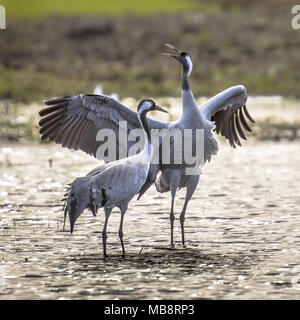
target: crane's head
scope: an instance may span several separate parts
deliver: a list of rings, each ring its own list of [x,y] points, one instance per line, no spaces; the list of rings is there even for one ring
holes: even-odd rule
[[[177,49],[173,46],[169,44],[165,44],[166,46],[174,51],[175,52],[171,54],[169,53],[163,53],[163,55],[171,57],[175,59],[179,62],[181,63],[184,72],[186,72],[188,76],[191,73],[193,66],[191,55],[188,53]]]
[[[154,101],[151,99],[144,99],[142,100],[141,100],[138,106],[137,110],[138,114],[140,114],[146,112],[157,110],[158,111],[165,112],[167,113],[168,111],[156,105]]]

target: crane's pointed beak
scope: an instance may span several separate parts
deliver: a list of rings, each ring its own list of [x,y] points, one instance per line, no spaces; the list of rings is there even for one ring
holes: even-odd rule
[[[173,46],[169,44],[165,44],[167,47],[176,52],[176,54],[164,53],[161,54],[167,56],[177,59],[175,60],[177,60],[181,53],[181,51],[177,49]]]
[[[168,113],[168,111],[156,105],[155,104],[154,110],[155,110],[163,112]]]
[[[173,46],[169,44],[165,44],[167,47],[175,51],[176,52],[178,53],[176,54],[181,54],[181,51],[176,48]]]

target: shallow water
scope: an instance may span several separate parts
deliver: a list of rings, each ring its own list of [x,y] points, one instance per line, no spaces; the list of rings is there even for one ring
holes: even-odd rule
[[[299,197],[300,183],[300,143],[247,143],[244,147],[234,150],[222,143],[217,157],[203,168],[199,185],[188,207],[185,224],[187,248],[181,246],[179,216],[184,197],[184,189],[178,193],[175,204],[176,213],[175,230],[176,249],[170,249],[169,209],[170,201],[169,194],[157,194],[153,187],[140,201],[132,200],[125,216],[124,233],[126,256],[122,258],[118,235],[119,213],[116,209],[110,219],[108,229],[108,258],[103,260],[101,236],[104,218],[101,210],[96,218],[87,210],[79,219],[71,236],[68,223],[66,231],[62,231],[63,215],[60,200],[63,196],[64,186],[76,177],[84,174],[97,165],[97,161],[81,152],[73,152],[56,145],[16,144],[1,146],[0,151],[0,299],[197,299],[201,298],[224,299],[300,299],[300,233]]]

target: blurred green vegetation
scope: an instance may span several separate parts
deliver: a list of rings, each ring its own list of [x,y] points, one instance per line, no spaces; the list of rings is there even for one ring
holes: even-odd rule
[[[50,14],[70,15],[99,14],[110,14],[115,15],[127,13],[142,14],[148,14],[160,12],[174,12],[192,9],[194,4],[191,0],[184,1],[180,0],[118,0],[84,0],[53,0],[49,1],[45,0],[28,0],[24,1],[16,0],[2,0],[1,4],[5,6],[8,16],[14,18],[25,18],[34,19],[44,17]]]
[[[261,1],[236,0],[142,1],[117,0],[108,2],[92,0],[80,1],[27,1],[7,0],[0,3],[6,5],[8,16],[7,29],[0,32],[0,98],[23,102],[41,101],[50,97],[75,94],[80,92],[91,93],[98,82],[103,86],[105,95],[115,91],[122,98],[128,96],[139,98],[147,96],[179,96],[181,92],[180,85],[180,67],[176,62],[160,55],[166,49],[163,44],[170,43],[181,49],[189,52],[193,56],[194,68],[190,78],[195,95],[212,95],[232,85],[241,83],[245,85],[251,95],[268,94],[278,94],[287,96],[300,97],[299,49],[300,45],[300,31],[294,30],[290,26],[292,1],[271,0]],[[52,14],[59,11],[59,15]]]

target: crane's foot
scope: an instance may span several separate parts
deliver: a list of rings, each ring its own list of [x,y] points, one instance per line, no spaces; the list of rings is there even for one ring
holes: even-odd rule
[[[182,247],[184,247],[185,249],[186,245],[184,238],[184,234],[182,237]]]
[[[173,249],[175,249],[175,243],[173,242],[170,243],[170,248]]]

